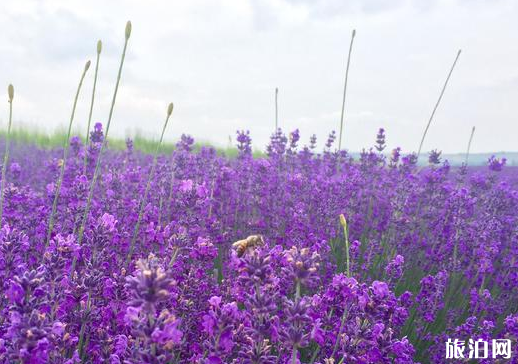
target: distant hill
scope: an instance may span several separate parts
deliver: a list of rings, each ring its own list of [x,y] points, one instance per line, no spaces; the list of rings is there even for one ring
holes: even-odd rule
[[[506,166],[518,166],[518,152],[491,152],[487,153],[473,153],[469,155],[468,166],[486,166],[489,158],[493,155],[498,158],[507,158]],[[441,161],[447,160],[453,166],[458,166],[462,165],[465,161],[465,153],[452,153],[450,154],[441,154]],[[419,165],[428,165],[428,153],[423,153],[420,158]],[[355,160],[360,157],[360,152],[353,152],[349,154],[351,154]],[[407,153],[403,152],[402,154],[404,155]],[[389,158],[389,155],[386,156]]]
[[[478,166],[487,164],[487,160],[493,155],[499,158],[507,158],[507,166],[518,166],[518,152],[496,152],[492,153],[474,153],[469,155],[468,164],[472,166]],[[461,165],[466,160],[466,155],[461,153],[454,154],[445,154],[441,157],[444,161],[446,158],[451,165]]]
[[[474,153],[469,155],[468,165],[475,166],[486,165],[489,158],[493,155],[499,158],[507,158],[507,166],[518,166],[518,152],[494,152],[490,153]],[[445,154],[441,156],[443,160],[448,160],[450,164],[455,166],[460,165],[465,162],[465,154],[461,153],[457,153],[455,154]],[[423,157],[423,163],[425,160]]]

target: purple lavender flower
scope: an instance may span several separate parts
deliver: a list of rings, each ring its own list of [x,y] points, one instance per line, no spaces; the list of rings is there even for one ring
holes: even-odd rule
[[[190,135],[182,134],[180,140],[176,145],[177,148],[182,151],[189,152],[192,150],[192,147],[194,143],[194,140]]]
[[[297,285],[304,285],[304,286],[313,284],[317,279],[317,270],[319,266],[320,256],[315,252],[311,252],[310,249],[306,248],[299,249],[295,246],[286,252],[286,264],[283,268],[284,274]]]
[[[441,163],[441,157],[440,157],[442,152],[435,149],[431,151],[429,155],[429,163],[432,165],[437,165]]]
[[[296,150],[298,141],[300,140],[300,133],[298,129],[295,130],[289,134],[289,149],[292,153],[293,152]]]
[[[400,278],[402,278],[401,277],[403,273],[403,267],[405,262],[404,257],[400,255],[396,255],[388,264],[385,269],[386,274],[390,277],[396,280]]]
[[[400,157],[401,153],[401,149],[402,148],[398,147],[394,149],[393,149],[391,153],[390,161],[390,165],[394,167],[395,166],[398,164]]]
[[[245,132],[244,130],[242,131],[237,131],[237,139],[236,139],[238,143],[237,147],[239,152],[240,157],[247,157],[251,156],[252,152],[251,143],[250,132],[248,131]]]
[[[134,149],[134,143],[132,139],[131,138],[127,138],[126,141],[126,146],[127,152],[128,154],[132,154]]]
[[[336,139],[336,132],[334,131],[332,131],[329,135],[325,145],[329,151],[333,144]]]
[[[312,150],[314,150],[316,147],[317,139],[316,134],[312,134],[312,136],[310,138],[310,144],[309,148]]]
[[[94,129],[90,134],[90,140],[92,144],[102,143],[104,139],[104,135],[103,130],[102,123],[98,122],[94,124]]]
[[[15,179],[19,178],[20,174],[21,174],[22,170],[21,166],[18,163],[14,162],[10,164],[10,171],[13,176]]]
[[[385,134],[385,130],[384,128],[380,128],[378,131],[376,138],[376,143],[375,147],[378,152],[382,152],[385,148],[386,147]]]
[[[136,275],[127,278],[127,288],[131,293],[132,298],[129,303],[133,307],[140,307],[145,310],[152,312],[156,309],[157,305],[162,301],[166,300],[169,296],[169,289],[174,282],[169,278],[158,260],[154,255],[150,254],[147,260],[138,260]]]
[[[507,161],[507,159],[505,158],[500,158],[502,159],[496,158],[493,154],[488,160],[488,166],[491,171],[498,172],[502,171],[502,170],[505,165]]]
[[[81,149],[82,144],[79,136],[75,136],[70,139],[70,145],[72,149],[74,155],[78,155]]]

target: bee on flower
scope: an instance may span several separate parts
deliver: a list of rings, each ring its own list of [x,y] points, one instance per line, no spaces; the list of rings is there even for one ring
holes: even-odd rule
[[[252,250],[257,247],[264,246],[264,240],[262,236],[260,235],[252,235],[250,236],[249,236],[245,239],[239,240],[233,243],[232,246],[235,250],[237,253],[238,257],[242,257],[245,253]]]

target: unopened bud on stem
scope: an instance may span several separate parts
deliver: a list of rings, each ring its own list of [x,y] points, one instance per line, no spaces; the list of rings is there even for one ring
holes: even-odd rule
[[[9,100],[11,103],[14,97],[14,88],[12,84],[9,84],[8,87],[8,92]]]
[[[88,70],[91,64],[91,62],[92,61],[88,60],[85,65],[85,72]]]
[[[97,45],[97,53],[100,54],[102,50],[102,41],[100,40],[98,40]]]
[[[168,106],[167,115],[170,116],[172,114],[174,106],[173,103],[170,103]]]
[[[344,215],[342,214],[340,214],[339,218],[340,220],[340,224],[343,225],[341,226],[345,228],[347,227],[347,223]]]
[[[352,32],[352,37],[355,37],[356,33],[356,31],[354,28]]]
[[[126,39],[130,39],[129,38],[131,34],[132,26],[131,21],[128,21],[126,25],[125,31],[125,35]]]

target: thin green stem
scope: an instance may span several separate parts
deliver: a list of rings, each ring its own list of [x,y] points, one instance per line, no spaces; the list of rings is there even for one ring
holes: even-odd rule
[[[85,148],[88,148],[89,142],[90,130],[94,104],[96,88],[100,55],[102,48],[102,44],[100,39],[97,44],[97,54],[93,86],[90,106],[89,113],[88,122],[86,131]],[[84,173],[86,176],[86,172],[88,157],[86,150],[85,149],[84,158]]]
[[[2,168],[2,172],[0,192],[0,225],[2,225],[3,211],[4,195],[4,191],[6,183],[6,171],[9,158],[10,146],[10,138],[12,122],[12,103],[14,96],[14,88],[11,84],[8,86],[9,104],[9,120],[7,133],[6,138],[5,150],[3,163]]]
[[[208,217],[209,221],[210,221],[212,215],[213,207],[214,202],[213,201],[214,194],[215,182],[216,178],[214,170],[216,168],[212,168],[212,174],[211,172],[212,177],[211,188],[209,200],[210,201]]]
[[[313,353],[310,360],[309,364],[313,364],[315,361],[317,357],[320,352],[321,348],[322,347],[318,346]]]
[[[58,201],[63,180],[69,150],[70,140],[71,131],[78,99],[80,92],[86,73],[90,66],[90,61],[87,61],[82,74],[80,80],[75,96],[72,110],[67,132],[67,134],[64,145],[63,158],[60,168],[60,171],[55,191],[51,214],[50,215],[47,233],[47,237],[45,247],[49,245],[54,225],[54,218],[56,213]]]
[[[294,345],[292,351],[291,363],[294,364],[298,363],[297,362],[297,354],[298,352],[297,347],[298,346]]]
[[[173,189],[175,178],[175,163],[173,158],[171,165],[172,165],[171,178],[170,182],[169,191],[167,202],[168,212],[168,221],[171,221],[172,215],[172,203]]]
[[[346,320],[347,320],[348,315],[348,311],[347,308],[345,308],[342,316],[339,330],[333,349],[332,353],[330,357],[330,358],[334,358],[334,356],[336,353],[338,349],[339,341],[344,329]]]
[[[275,132],[277,132],[278,128],[278,88],[276,88],[275,91]]]
[[[157,162],[158,155],[163,139],[167,125],[172,113],[173,107],[172,102],[169,106],[167,115],[164,123],[159,141],[154,152],[152,165],[150,173],[149,173],[143,197],[140,204],[139,212],[133,235],[131,242],[126,261],[126,266],[128,266],[132,256],[135,246],[136,240],[138,236],[141,222],[144,211],[147,201],[148,194],[150,189],[152,179],[153,179]]]
[[[468,160],[470,152],[471,145],[475,130],[475,126],[473,126],[472,129],[469,140],[468,144],[467,149],[465,160],[465,164],[467,167],[468,163]]]
[[[461,52],[461,50],[459,50],[451,68],[442,89],[438,99],[434,107],[427,124],[421,139],[418,150],[417,155],[417,161],[419,160],[419,156],[420,156],[423,144],[427,133],[432,121],[438,107],[443,96],[455,66],[460,56]]]
[[[345,103],[348,80],[348,76],[351,56],[353,44],[356,32],[357,31],[353,29],[350,43],[348,56],[347,61],[345,77],[343,96],[342,106],[341,113],[340,126],[339,141],[338,150],[341,150],[342,143],[342,139],[344,120]]]
[[[301,282],[297,278],[296,285],[295,302],[299,303],[301,296]],[[297,363],[297,359],[298,349],[297,344],[294,344],[292,350],[291,364],[295,364]]]
[[[298,302],[300,300],[301,294],[301,282],[298,280],[297,279],[296,287],[295,300]]]
[[[128,41],[131,33],[131,22],[128,21],[126,25],[125,41],[117,76],[114,93],[112,99],[106,130],[97,159],[94,172],[90,186],[86,206],[83,215],[81,225],[78,232],[78,245],[81,245],[87,220],[91,205],[94,190],[99,173],[102,157],[102,155],[107,144],[107,140],[111,123],[115,103],[117,95],[127,48]],[[76,258],[74,256],[71,269],[71,275],[74,271],[76,262]]]
[[[350,266],[350,254],[349,249],[350,251],[349,244],[348,229],[348,225],[344,215],[342,213],[339,217],[341,226],[342,226],[344,234],[345,247],[346,257],[346,271],[347,277],[351,277]]]
[[[78,343],[78,352],[83,361],[84,354],[83,352],[84,346],[84,336],[86,328],[86,323],[87,322],[82,319],[79,338]],[[88,312],[91,308],[91,292],[89,291],[87,296],[87,300],[86,309]]]
[[[344,226],[345,243],[346,247],[346,271],[347,277],[350,277],[351,276],[350,267],[350,258],[348,232],[347,226]]]

